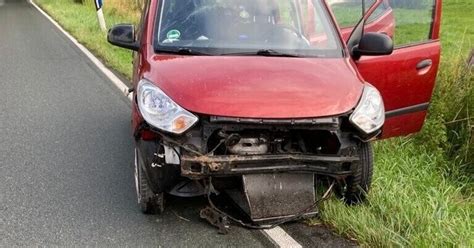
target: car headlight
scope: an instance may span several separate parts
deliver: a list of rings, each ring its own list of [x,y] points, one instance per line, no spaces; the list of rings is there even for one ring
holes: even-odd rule
[[[365,84],[364,91],[362,97],[358,105],[353,113],[350,117],[350,122],[366,134],[371,134],[380,129],[384,125],[385,119],[385,109],[383,100],[381,95],[377,89],[369,84]]]
[[[147,123],[159,129],[176,134],[180,134],[184,132],[194,125],[199,120],[196,116],[181,107],[165,94],[163,91],[147,80],[143,79],[138,84],[137,99],[140,112]]]

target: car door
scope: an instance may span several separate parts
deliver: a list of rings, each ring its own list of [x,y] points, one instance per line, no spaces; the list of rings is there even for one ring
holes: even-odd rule
[[[364,56],[354,62],[365,80],[378,88],[383,97],[386,110],[386,121],[383,131],[382,138],[387,138],[406,135],[420,131],[423,125],[431,99],[436,79],[440,58],[440,42],[439,38],[441,18],[441,0],[419,0],[415,1],[397,0],[388,0],[389,7],[394,16],[394,30],[393,37],[395,48],[393,54],[386,56]],[[375,32],[369,29],[371,22],[367,23],[364,32]],[[384,28],[381,28],[379,32],[383,32]],[[372,15],[379,13],[375,11]]]

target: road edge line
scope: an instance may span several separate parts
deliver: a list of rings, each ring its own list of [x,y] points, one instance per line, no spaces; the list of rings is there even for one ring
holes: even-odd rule
[[[89,59],[108,79],[130,100],[132,100],[132,94],[129,94],[129,87],[109,69],[95,56],[83,45],[78,42],[76,38],[75,38],[65,30],[50,16],[42,9],[32,0],[27,1],[33,6],[44,16],[55,26],[81,51],[86,55]]]
[[[271,229],[265,229],[260,231],[272,242],[272,243],[278,247],[285,248],[302,248],[302,245],[300,244],[294,239],[285,231],[279,226],[278,226]]]
[[[100,71],[130,100],[132,100],[132,96],[129,92],[129,87],[120,79],[109,69],[96,57],[84,46],[77,41],[74,37],[61,27],[58,23],[36,4],[33,0],[27,1],[33,6],[55,26],[80,50],[88,57],[93,64],[97,66]],[[271,241],[275,245],[279,247],[285,248],[289,247],[294,248],[301,248],[303,247],[279,226],[272,229],[267,229],[260,232]]]

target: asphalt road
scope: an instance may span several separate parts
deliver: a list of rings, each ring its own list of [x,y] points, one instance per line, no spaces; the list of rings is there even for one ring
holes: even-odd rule
[[[218,235],[216,230],[198,217],[198,211],[206,205],[203,199],[174,199],[164,214],[160,216],[146,216],[141,214],[136,204],[132,164],[133,152],[130,124],[130,103],[101,72],[55,27],[25,0],[0,0],[0,247],[23,246],[122,246],[181,247],[186,246],[201,247],[230,246],[255,247],[272,246],[262,233],[233,226],[229,235]],[[325,228],[310,228],[300,224],[285,226],[292,235],[299,237],[304,246],[330,246],[353,245],[340,238],[336,238]]]
[[[232,228],[232,235],[218,235],[215,229],[199,220],[197,212],[203,204],[202,200],[178,201],[162,216],[145,216],[140,213],[136,205],[132,167],[133,153],[130,124],[130,107],[128,101],[68,40],[35,9],[25,1],[5,1],[0,8],[0,190],[0,246],[7,247],[14,245],[75,245],[164,246],[263,246],[265,241],[260,233],[240,228]],[[177,216],[189,219],[185,221]]]

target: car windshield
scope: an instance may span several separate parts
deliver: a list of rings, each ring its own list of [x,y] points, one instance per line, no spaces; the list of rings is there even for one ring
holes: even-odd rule
[[[301,57],[342,57],[343,53],[339,39],[322,0],[162,0],[158,12],[156,36],[154,44],[156,52],[204,55],[248,55]]]

